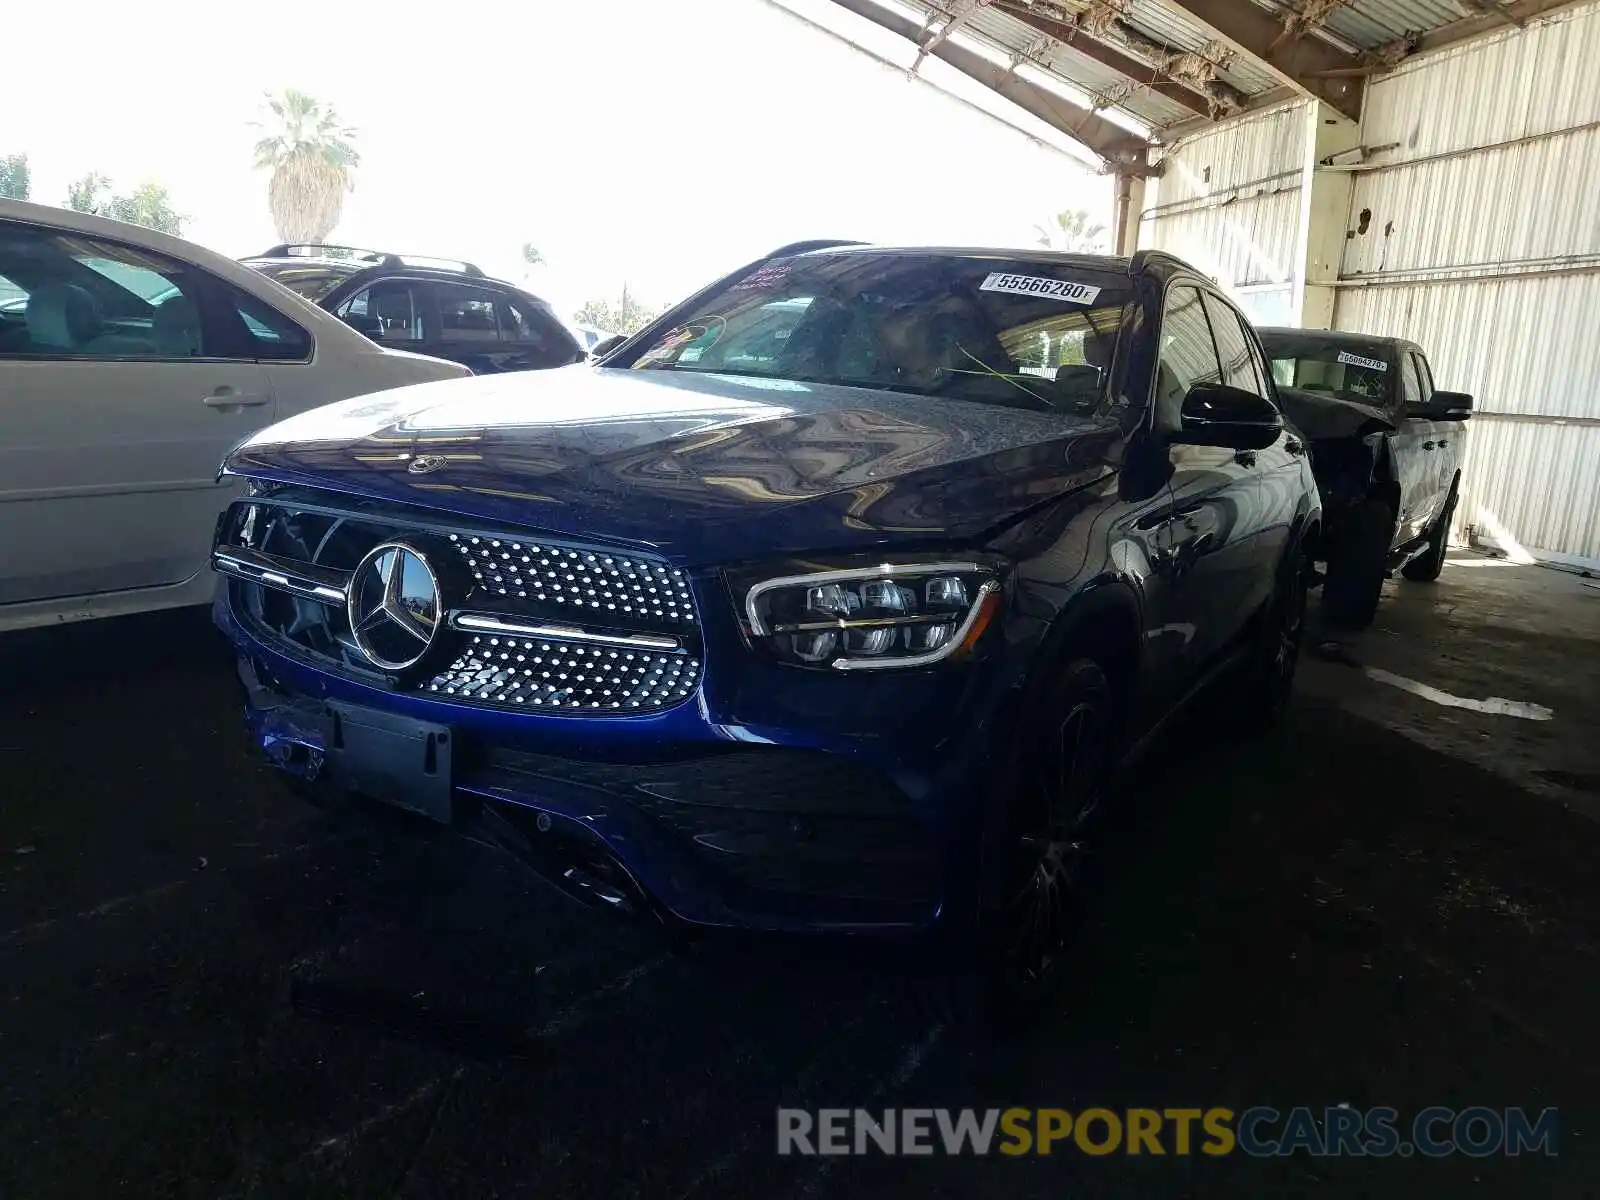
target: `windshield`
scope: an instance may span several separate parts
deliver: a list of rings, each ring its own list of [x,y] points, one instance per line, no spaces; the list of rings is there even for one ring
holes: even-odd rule
[[[1386,405],[1390,396],[1392,371],[1389,363],[1376,350],[1365,353],[1354,352],[1337,346],[1275,345],[1270,338],[1264,342],[1271,360],[1271,369],[1275,382],[1281,387],[1289,387],[1379,406]]]
[[[295,291],[307,299],[316,302],[333,290],[339,283],[361,268],[356,266],[345,268],[322,264],[312,265],[257,263],[249,265]]]
[[[635,369],[749,375],[802,382],[878,388],[1016,407],[1081,411],[1095,407],[1103,395],[1125,304],[1132,300],[1131,279],[1113,268],[1085,270],[1081,265],[933,254],[859,252],[809,255],[768,261],[697,304],[695,310],[620,364]]]

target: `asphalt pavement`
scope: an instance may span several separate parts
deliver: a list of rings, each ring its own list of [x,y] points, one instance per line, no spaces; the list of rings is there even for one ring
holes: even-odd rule
[[[1026,1035],[999,1037],[950,1018],[936,979],[899,958],[824,945],[713,940],[677,954],[647,933],[573,906],[499,854],[382,812],[316,809],[288,793],[248,752],[226,653],[200,613],[181,613],[24,635],[0,647],[0,1197],[918,1197],[1592,1195],[1599,1191],[1600,915],[1592,710],[1600,604],[1573,581],[1450,568],[1441,586],[1388,598],[1377,631],[1347,654],[1310,655],[1286,724],[1270,736],[1226,736],[1226,712],[1210,712],[1179,727],[1147,766],[1105,852],[1107,888],[1072,958],[1076,983],[1058,1015]],[[1062,1144],[1050,1156],[805,1158],[776,1155],[776,1108],[1326,1106],[1559,1108],[1559,1155],[1423,1158],[1086,1154]],[[1369,674],[1376,662],[1407,678],[1477,696],[1461,679],[1514,680],[1516,696],[1554,711],[1542,722],[1445,706]],[[1550,628],[1517,628],[1555,587]]]

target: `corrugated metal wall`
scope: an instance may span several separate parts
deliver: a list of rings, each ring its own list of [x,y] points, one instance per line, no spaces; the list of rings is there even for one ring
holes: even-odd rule
[[[1459,522],[1560,558],[1600,563],[1600,343],[1592,315],[1600,312],[1600,15],[1600,5],[1587,5],[1527,27],[1422,59],[1369,85],[1362,138],[1377,169],[1357,171],[1335,320],[1337,328],[1410,336],[1427,348],[1440,386],[1472,392],[1477,400]]]
[[[1184,140],[1161,155],[1162,174],[1147,191],[1138,245],[1172,251],[1228,288],[1257,321],[1281,323],[1286,318],[1300,242],[1301,187],[1310,127],[1304,101],[1224,124]]]

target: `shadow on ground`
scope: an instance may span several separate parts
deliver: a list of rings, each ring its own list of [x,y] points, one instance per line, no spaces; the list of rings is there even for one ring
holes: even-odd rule
[[[716,942],[686,956],[558,901],[498,856],[398,821],[311,809],[286,795],[244,752],[226,660],[200,621],[169,618],[43,636],[0,654],[0,1182],[0,1196],[1032,1196],[1547,1195],[1588,1194],[1600,1044],[1592,1017],[1600,980],[1599,827],[1503,778],[1321,699],[1300,701],[1279,733],[1249,742],[1221,741],[1195,720],[1164,745],[1111,838],[1106,896],[1074,956],[1079,983],[1059,1017],[1025,1037],[996,1040],[947,1021],[918,973],[789,942],[757,954]],[[1072,1150],[1018,1161],[780,1160],[773,1154],[775,1107],[1338,1105],[1561,1107],[1560,1158],[1403,1160],[1087,1157]]]

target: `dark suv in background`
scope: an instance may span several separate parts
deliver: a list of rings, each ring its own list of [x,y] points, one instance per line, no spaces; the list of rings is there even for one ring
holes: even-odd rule
[[[507,283],[492,279],[474,264],[324,244],[284,245],[240,261],[285,285],[384,346],[456,361],[478,374],[541,369],[582,361],[586,354],[545,301]]]

